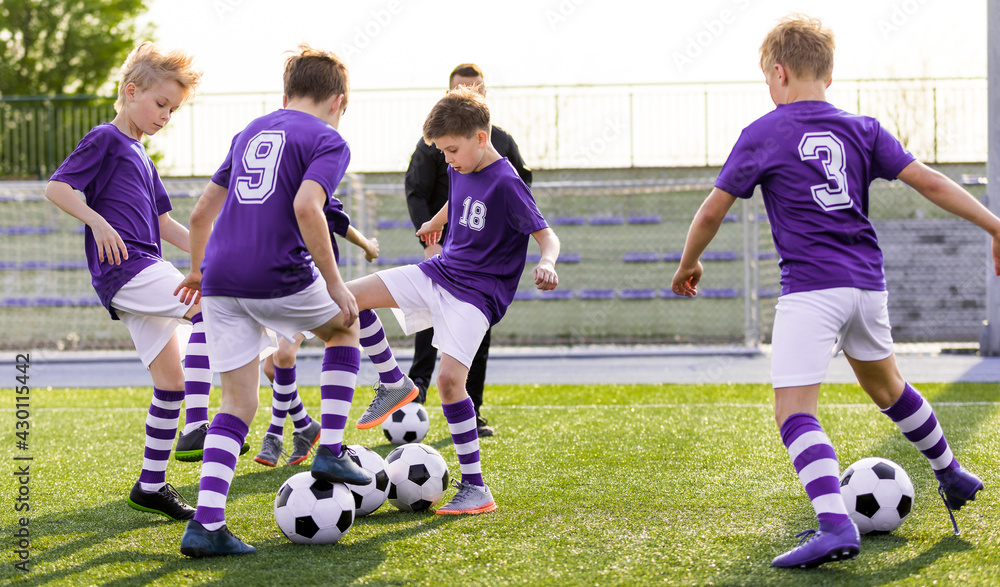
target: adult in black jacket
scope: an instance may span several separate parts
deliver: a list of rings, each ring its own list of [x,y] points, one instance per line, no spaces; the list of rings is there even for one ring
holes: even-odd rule
[[[421,137],[411,158],[405,177],[405,190],[409,212],[413,225],[418,228],[433,217],[448,201],[449,182],[444,154],[433,145],[427,145]],[[432,346],[433,328],[417,332],[415,336],[414,358],[408,375],[421,390],[417,401],[424,403],[428,386],[431,381],[437,358],[437,349]],[[478,433],[480,437],[493,435],[493,430],[479,412],[482,405],[491,333],[488,329],[470,367],[467,383],[467,390],[476,410]],[[494,125],[491,132],[491,142],[500,155],[508,159],[524,182],[530,186],[533,174],[525,164],[516,144],[509,134]],[[461,64],[454,69],[449,78],[449,89],[460,86],[476,87],[485,96],[485,86],[483,72],[475,64]],[[426,246],[418,239],[424,247],[425,260],[441,252],[441,244]],[[447,226],[439,242],[443,242],[447,232]]]

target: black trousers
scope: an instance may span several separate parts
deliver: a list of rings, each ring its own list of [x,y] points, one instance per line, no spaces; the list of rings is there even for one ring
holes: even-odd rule
[[[431,383],[437,359],[437,349],[432,345],[433,329],[429,328],[415,333],[414,356],[408,375],[413,380],[420,379],[426,386]],[[485,383],[487,364],[491,339],[491,329],[487,329],[482,342],[473,359],[466,384],[466,389],[473,402],[477,415],[483,402],[483,392]]]

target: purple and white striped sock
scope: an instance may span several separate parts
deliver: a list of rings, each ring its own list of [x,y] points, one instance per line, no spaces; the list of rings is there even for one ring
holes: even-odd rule
[[[145,492],[156,492],[165,485],[165,473],[174,439],[176,435],[180,411],[185,395],[185,391],[166,391],[154,387],[152,398],[145,423],[145,442],[143,464],[139,479],[140,487]]]
[[[205,335],[205,326],[201,311],[191,318],[192,328],[187,347],[184,362],[185,392],[185,424],[182,433],[187,434],[208,422],[209,395],[211,390],[213,373],[210,368]]]
[[[960,466],[953,454],[946,440],[942,429],[931,406],[914,387],[906,383],[902,394],[893,405],[883,411],[900,429],[904,435],[929,461],[936,476],[940,477],[947,472]]]
[[[205,439],[204,452],[196,511],[194,519],[203,525],[208,531],[215,531],[225,525],[225,510],[229,489],[233,478],[238,457],[248,431],[248,425],[236,416],[220,412],[213,418]]]
[[[292,421],[295,432],[302,432],[311,424],[312,420],[300,398],[297,388],[290,402],[288,414]]]
[[[274,380],[272,384],[272,398],[271,409],[272,413],[270,423],[266,433],[282,439],[285,420],[293,397],[297,396],[296,389],[296,367],[284,368],[274,366]]]
[[[820,531],[829,531],[849,518],[841,495],[839,481],[839,464],[831,442],[815,416],[799,412],[787,418],[781,427],[781,436],[801,482],[816,512],[820,526]]]
[[[482,475],[481,462],[475,410],[471,398],[467,398],[458,402],[447,404],[442,404],[443,413],[447,421],[459,461],[462,480],[481,487],[485,485]]]
[[[357,347],[343,346],[325,348],[320,381],[321,397],[321,431],[319,444],[330,449],[334,455],[341,455],[344,432],[355,389],[360,362],[360,351]]]
[[[374,310],[364,310],[359,313],[359,321],[361,329],[360,338],[360,343],[364,351],[378,372],[380,382],[387,387],[394,387],[400,384],[404,376],[398,365],[390,348],[382,324]]]

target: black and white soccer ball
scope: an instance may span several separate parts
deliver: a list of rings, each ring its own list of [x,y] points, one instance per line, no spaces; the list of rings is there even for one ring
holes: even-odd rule
[[[360,445],[348,445],[346,449],[351,459],[361,467],[373,475],[373,480],[365,485],[346,484],[354,499],[356,517],[363,517],[377,510],[386,501],[389,491],[389,480],[385,461],[380,455],[370,448]]]
[[[411,402],[394,411],[382,422],[382,428],[386,438],[393,444],[400,445],[411,443],[421,442],[429,430],[429,419],[427,410],[419,403]]]
[[[401,446],[393,450],[386,458],[390,484],[388,499],[391,504],[402,511],[413,512],[426,510],[442,498],[448,485],[449,473],[447,465],[440,453],[430,446],[418,442]]]
[[[890,532],[900,527],[912,510],[914,495],[914,488],[906,471],[896,463],[884,458],[868,457],[856,462],[846,469],[840,478],[841,491],[846,508],[851,518],[857,526],[861,534],[872,532]]]
[[[352,526],[355,515],[354,498],[346,485],[338,483],[334,484],[313,478],[309,471],[295,474],[284,482],[279,489],[275,499],[274,514],[279,527],[286,536],[293,542],[301,544],[331,544],[337,542]]]

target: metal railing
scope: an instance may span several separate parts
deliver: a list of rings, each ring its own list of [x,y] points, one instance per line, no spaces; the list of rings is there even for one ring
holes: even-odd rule
[[[495,123],[512,133],[529,165],[542,169],[617,168],[721,165],[743,127],[774,107],[762,83],[724,83],[519,87],[491,87],[488,96]],[[951,79],[837,80],[828,91],[828,100],[846,110],[876,117],[920,159],[933,163],[985,161],[987,146],[987,86],[985,78]],[[0,177],[46,178],[91,126],[113,118],[112,100],[89,97],[1,97],[0,108]],[[252,119],[282,106],[280,93],[200,95],[177,111],[169,125],[149,142],[162,176],[211,176],[227,152],[233,135]],[[404,171],[428,111],[442,93],[440,89],[355,90],[340,129],[352,146],[352,172]]]

